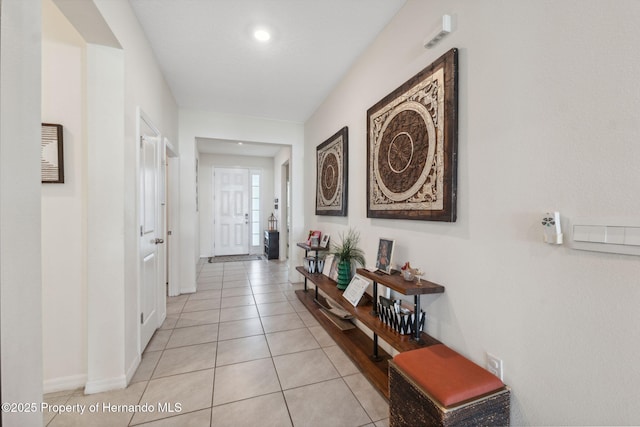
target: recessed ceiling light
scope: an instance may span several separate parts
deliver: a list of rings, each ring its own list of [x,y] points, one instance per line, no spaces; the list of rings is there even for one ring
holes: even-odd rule
[[[271,36],[271,35],[267,30],[263,29],[259,29],[255,31],[254,32],[254,36],[258,41],[262,42],[266,42],[270,40]]]
[[[237,142],[237,145],[243,145],[243,142],[239,142],[241,141]]]

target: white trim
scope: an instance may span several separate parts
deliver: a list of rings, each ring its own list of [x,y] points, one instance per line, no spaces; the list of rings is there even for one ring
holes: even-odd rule
[[[62,391],[73,390],[84,387],[87,379],[87,374],[79,374],[66,377],[63,377],[46,380],[43,383],[43,392],[44,394]]]
[[[127,384],[126,375],[121,375],[121,376],[99,380],[92,381],[88,381],[85,385],[84,394],[93,394],[108,391],[126,388]]]
[[[125,375],[126,377],[126,385],[130,384],[131,381],[140,364],[142,359],[140,354],[138,354],[132,362],[128,369],[127,370]]]

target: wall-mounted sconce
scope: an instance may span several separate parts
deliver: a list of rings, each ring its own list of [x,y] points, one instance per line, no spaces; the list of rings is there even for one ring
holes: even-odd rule
[[[442,20],[442,25],[434,31],[434,33],[424,41],[424,47],[428,49],[434,46],[443,38],[449,34],[452,30],[451,19],[451,15],[443,15]]]

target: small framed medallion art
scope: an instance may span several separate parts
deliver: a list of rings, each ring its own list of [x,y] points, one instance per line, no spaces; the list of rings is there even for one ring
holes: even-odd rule
[[[316,215],[343,216],[347,216],[347,197],[348,175],[348,128],[345,126],[332,136],[317,147],[317,174],[316,197]]]
[[[367,217],[456,222],[456,211],[458,111],[457,79],[458,69],[458,50],[454,48],[371,107],[367,112]]]

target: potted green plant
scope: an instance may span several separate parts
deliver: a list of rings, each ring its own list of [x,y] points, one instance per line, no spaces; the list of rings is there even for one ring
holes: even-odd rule
[[[366,264],[363,250],[358,247],[360,237],[358,232],[353,229],[349,229],[347,233],[340,234],[340,242],[332,245],[330,253],[336,256],[339,260],[337,285],[338,289],[344,290],[348,285],[352,277],[351,269],[353,263],[363,266]]]

